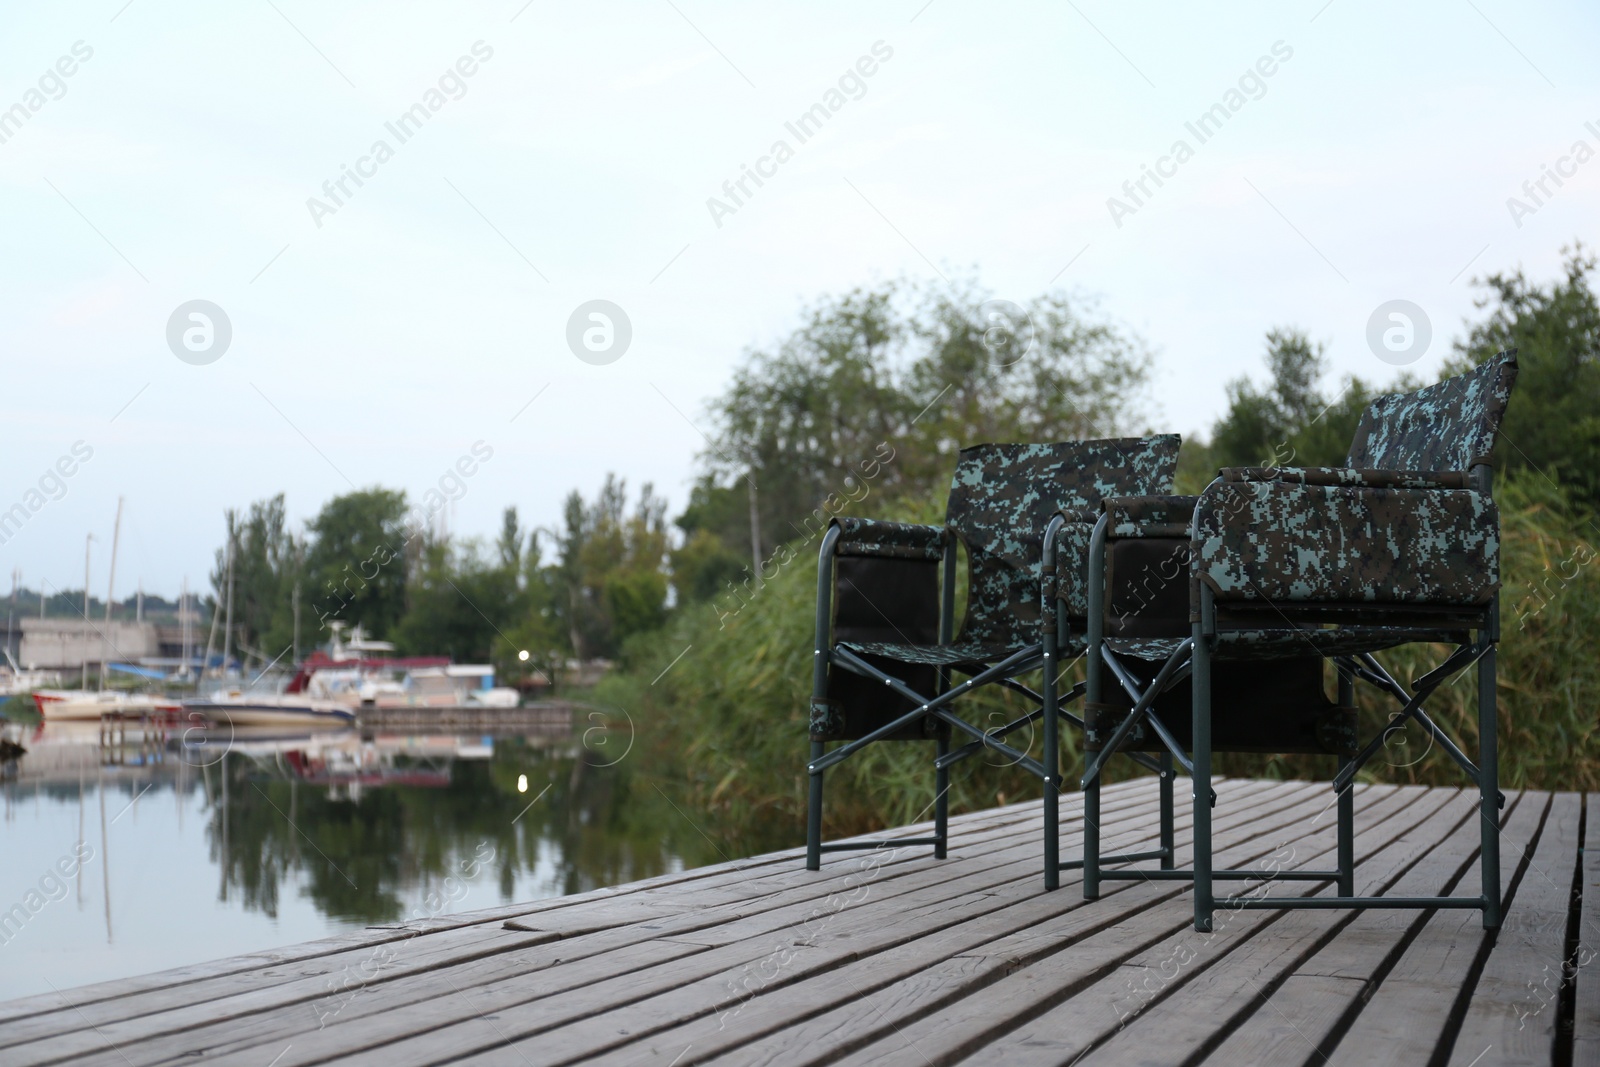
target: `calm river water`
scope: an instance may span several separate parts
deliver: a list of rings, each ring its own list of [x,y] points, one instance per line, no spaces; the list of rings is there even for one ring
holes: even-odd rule
[[[0,782],[0,1000],[310,940],[363,927],[578,892],[720,859],[716,849],[625,756],[632,734],[586,727],[580,721],[495,735],[339,730],[292,734],[259,729],[223,738],[102,745],[98,723],[6,728],[27,750]]]

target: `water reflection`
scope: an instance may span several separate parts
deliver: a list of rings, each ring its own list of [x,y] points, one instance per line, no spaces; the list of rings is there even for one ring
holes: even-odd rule
[[[0,999],[321,937],[344,930],[575,892],[625,882],[722,857],[627,760],[616,763],[594,736],[566,721],[508,731],[458,732],[355,730],[289,732],[240,727],[221,736],[183,728],[127,727],[107,733],[96,723],[58,723],[5,733],[27,753],[4,765],[3,869],[0,873]],[[35,892],[40,878],[81,843],[90,856],[75,866],[72,890],[59,897]]]

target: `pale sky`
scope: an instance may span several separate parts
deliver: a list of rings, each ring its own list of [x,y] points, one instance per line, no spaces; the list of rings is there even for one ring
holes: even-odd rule
[[[693,426],[745,350],[781,339],[807,301],[877,279],[975,276],[997,296],[1023,302],[1053,287],[1090,297],[1157,350],[1157,429],[1204,432],[1223,408],[1225,380],[1258,369],[1265,329],[1297,324],[1328,344],[1334,371],[1384,381],[1395,373],[1366,344],[1368,317],[1389,299],[1413,300],[1432,321],[1433,342],[1411,368],[1431,375],[1473,311],[1472,276],[1521,266],[1540,281],[1556,276],[1564,243],[1599,240],[1600,160],[1572,155],[1576,141],[1600,150],[1596,7],[1483,0],[1399,5],[1366,0],[1214,6],[928,2],[762,5],[683,0],[571,5],[519,0],[441,4],[103,0],[6,7],[0,18],[1,339],[5,443],[0,512],[21,501],[79,440],[93,452],[0,548],[29,586],[81,587],[84,534],[96,534],[93,588],[101,596],[117,496],[126,497],[117,594],[201,587],[228,508],[285,491],[297,526],[333,494],[380,483],[420,496],[482,442],[452,527],[491,536],[507,503],[533,524],[554,524],[570,488],[592,494],[608,470],[654,485],[681,509],[703,439]],[[228,350],[203,366],[179,360],[167,343],[168,319],[191,299],[220,305],[233,328]],[[622,307],[632,326],[630,347],[609,364],[581,361],[567,345],[568,318],[597,298]],[[706,206],[782,140],[792,150],[729,215]],[[1149,165],[1167,172],[1134,213],[1114,219],[1107,202]],[[1507,207],[1548,166],[1568,173],[1518,219]],[[785,127],[817,103],[838,108],[804,144]],[[1203,144],[1187,127],[1215,105],[1236,105]],[[403,141],[386,127],[418,103],[428,118]],[[337,205],[322,190],[348,167],[366,172],[359,188],[347,177]],[[1193,154],[1162,162],[1183,139]]]

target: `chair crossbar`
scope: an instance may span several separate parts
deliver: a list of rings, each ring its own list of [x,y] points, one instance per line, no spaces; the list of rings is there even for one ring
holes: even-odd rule
[[[864,850],[876,850],[897,848],[904,846],[939,845],[943,839],[936,836],[892,839],[879,841],[822,843],[819,848],[824,852]]]
[[[1310,881],[1321,882],[1338,880],[1340,872],[1331,870],[1262,872],[1257,870],[1214,870],[1211,876],[1213,880],[1247,881],[1256,880],[1263,882],[1284,881]],[[1100,879],[1131,880],[1192,880],[1195,876],[1193,870],[1153,869],[1123,869],[1100,871]],[[1108,862],[1111,858],[1106,856],[1101,862]]]
[[[1042,763],[1022,752],[992,737],[984,731],[972,725],[945,708],[932,710],[931,715],[974,738],[987,748],[1010,757],[1012,765],[1021,767],[1043,780],[1048,780],[1049,775]]]
[[[986,747],[983,742],[974,741],[937,758],[934,765],[936,769],[942,770],[981,751]],[[1039,721],[1044,715],[1044,709],[1040,707],[1015,720],[987,733],[990,737],[1001,738],[1028,724]],[[1080,682],[1072,690],[1058,698],[1064,702],[1070,702],[1083,694],[1087,684]],[[1082,728],[1082,720],[1058,707],[1057,715]]]
[[[1003,676],[1015,662],[1026,662],[1029,656],[1041,656],[1038,649],[1024,649],[997,665],[931,699],[917,693],[899,679],[893,677],[866,662],[846,648],[837,647],[831,652],[833,661],[857,674],[882,682],[901,695],[918,702],[921,706],[811,762],[807,772],[816,773],[834,766],[869,744],[879,740],[926,716],[934,709],[952,701],[978,684],[984,684],[990,674]]]
[[[1215,900],[1216,908],[1287,909],[1320,909],[1324,910],[1345,908],[1356,909],[1446,909],[1485,910],[1485,900],[1481,897],[1459,897],[1337,896],[1332,897],[1258,898],[1225,897]]]
[[[1126,757],[1141,766],[1158,774],[1163,773],[1163,768],[1157,759],[1144,752],[1128,751],[1121,753]]]
[[[1159,848],[1154,850],[1115,854],[1100,857],[1100,863],[1117,862],[1133,862],[1151,859],[1162,859],[1170,856],[1170,851],[1164,848]],[[1072,870],[1081,869],[1084,864],[1084,859],[1060,861],[1057,865],[1057,870]]]
[[[895,693],[922,705],[887,724],[812,761],[808,766],[808,773],[819,773],[841,762],[866,745],[882,738],[924,717],[933,716],[976,739],[987,747],[1010,757],[1014,763],[1044,778],[1046,773],[1042,765],[1016,749],[988,736],[985,732],[945,710],[944,706],[970,690],[1012,673],[1025,672],[1035,668],[1042,655],[1041,649],[1036,646],[1018,652],[942,694],[930,699],[912,689],[902,681],[874,667],[846,648],[835,647],[832,657],[842,666],[864,676],[881,681]]]
[[[1193,638],[1186,638],[1168,657],[1150,684],[1141,692],[1131,674],[1109,650],[1102,649],[1101,656],[1136,702],[1133,708],[1085,771],[1080,783],[1080,788],[1086,787],[1098,778],[1107,760],[1116,753],[1140,719],[1148,720],[1163,742],[1186,767],[1190,766],[1170,735],[1150,711],[1155,699],[1171,685],[1176,684],[1192,670],[1187,656],[1193,644]]]
[[[1342,792],[1350,786],[1355,776],[1383,745],[1392,733],[1414,718],[1450,754],[1476,785],[1480,778],[1479,769],[1452,740],[1427,716],[1423,708],[1424,702],[1454,674],[1469,667],[1487,651],[1488,643],[1481,642],[1475,646],[1460,646],[1442,665],[1418,680],[1416,692],[1405,699],[1402,708],[1374,738],[1334,776],[1333,783],[1334,792]],[[1363,654],[1363,658],[1371,672],[1378,674],[1384,681],[1378,687],[1403,696],[1404,691],[1370,654]],[[1456,664],[1454,670],[1443,674],[1444,668]]]
[[[1012,678],[1002,678],[993,683],[1000,686],[1020,693],[1029,698],[1037,704],[1042,705],[1044,699],[1042,695]]]
[[[1429,731],[1431,735],[1458,764],[1475,784],[1481,785],[1479,768],[1460,748],[1448,734],[1440,727],[1419,706],[1414,717]],[[1499,807],[1503,808],[1505,803],[1505,794],[1497,789],[1497,802]]]
[[[1146,715],[1148,723],[1178,764],[1184,768],[1185,772],[1192,776],[1194,768],[1191,760],[1177,740],[1173,737],[1167,728],[1152,711],[1148,711]],[[1184,674],[1189,672],[1185,667]],[[1213,794],[1213,807],[1215,802]]]
[[[1489,646],[1486,642],[1478,641],[1471,644],[1462,643],[1442,664],[1413,682],[1413,689],[1419,691],[1424,688],[1435,688],[1449,679],[1453,675],[1473,664],[1485,654]],[[1461,662],[1456,662],[1459,656]]]

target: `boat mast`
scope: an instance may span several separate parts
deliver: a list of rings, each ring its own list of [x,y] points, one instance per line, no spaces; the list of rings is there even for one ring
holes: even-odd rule
[[[214,648],[220,614],[220,597],[223,590],[217,589],[218,598],[214,599],[209,632],[204,661],[201,668],[200,677],[204,678],[206,672],[209,668],[210,657]],[[232,516],[230,511],[228,515],[229,539],[225,547],[225,557],[224,566],[226,574],[231,574],[232,542]]]
[[[113,541],[108,582],[108,592],[105,615],[106,632],[103,636],[99,683],[101,691],[105,689],[107,676],[107,658],[111,649],[111,627],[116,563],[120,534],[120,523],[122,515],[124,498],[119,495],[113,535]]]
[[[190,635],[190,620],[188,614],[188,602],[187,575],[182,580],[179,611],[181,652],[182,660],[182,677],[187,680],[190,672],[191,662]]]
[[[86,535],[85,560],[85,600],[83,614],[86,624],[83,641],[82,654],[82,671],[80,689],[86,692],[87,688],[90,632],[93,626],[88,614],[89,606],[90,546],[93,540],[92,532]]]
[[[21,568],[13,568],[13,582],[8,617],[6,650],[9,658],[10,654],[10,645],[15,625],[16,602],[21,572]],[[16,656],[20,657],[20,640]]]
[[[228,562],[226,574],[226,613],[223,637],[223,653],[222,670],[224,678],[231,655],[234,599],[234,558],[236,554],[236,539],[233,514],[230,510],[228,525],[229,541]]]

